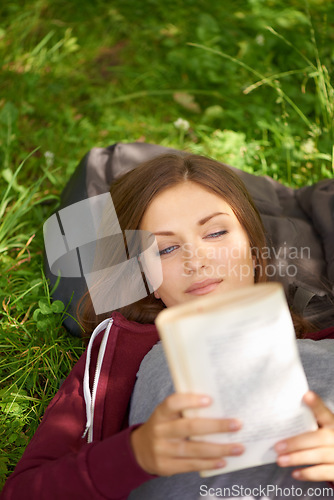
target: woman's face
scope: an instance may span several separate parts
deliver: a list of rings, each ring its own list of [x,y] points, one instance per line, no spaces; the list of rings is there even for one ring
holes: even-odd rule
[[[161,299],[166,307],[184,303],[202,295],[215,294],[245,286],[254,283],[253,259],[251,255],[248,237],[231,208],[221,197],[190,181],[186,181],[164,191],[155,197],[144,214],[141,224],[140,229],[149,231],[155,235],[158,245],[161,260],[163,279],[162,283],[155,293],[156,297]]]

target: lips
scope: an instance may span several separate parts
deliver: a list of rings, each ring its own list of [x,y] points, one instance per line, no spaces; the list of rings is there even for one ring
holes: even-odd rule
[[[211,292],[214,291],[223,280],[224,279],[208,279],[203,281],[192,284],[185,292],[194,295],[203,295]]]

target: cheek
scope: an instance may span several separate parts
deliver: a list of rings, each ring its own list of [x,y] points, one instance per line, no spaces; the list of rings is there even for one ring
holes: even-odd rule
[[[239,276],[239,280],[243,285],[254,284],[254,263],[253,258],[249,244],[248,240],[241,244],[239,248],[240,252],[240,256],[236,259],[240,272]]]
[[[184,271],[183,266],[183,262],[179,262],[179,259],[167,259],[161,262],[162,264],[162,283],[159,289],[159,291],[170,293],[172,293],[182,286],[183,281],[184,277],[183,278]]]
[[[240,237],[237,236],[226,243],[223,243],[218,250],[216,256],[216,260],[225,261],[226,262],[230,261],[243,263],[252,262],[252,257],[249,244],[247,239],[246,241],[242,234]]]
[[[160,298],[166,307],[171,307],[180,303],[180,291],[182,291],[182,282],[181,284],[182,276],[180,279],[180,273],[177,273],[174,266],[162,265],[162,270],[163,280],[161,285],[155,294],[156,298]]]
[[[216,264],[223,266],[229,279],[234,282],[241,282],[244,284],[250,284],[254,283],[254,276],[253,259],[248,241],[244,236],[242,233],[232,240],[226,245],[220,249],[219,255],[219,259],[216,260]]]
[[[161,259],[162,272],[164,281],[169,281],[178,280],[182,275],[184,262],[180,257],[172,256],[171,258],[163,259]]]

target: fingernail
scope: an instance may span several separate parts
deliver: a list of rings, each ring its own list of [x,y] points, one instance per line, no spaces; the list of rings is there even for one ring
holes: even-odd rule
[[[275,447],[274,447],[277,452],[281,452],[285,450],[287,447],[287,446],[286,442],[280,442],[276,444]]]
[[[200,399],[200,404],[204,406],[209,405],[211,402],[211,398],[208,396],[202,396]]]
[[[239,455],[244,452],[244,447],[241,445],[237,445],[233,446],[233,447],[231,451],[232,455]]]
[[[233,431],[238,430],[241,428],[241,422],[237,420],[236,420],[229,422],[229,430]]]
[[[278,464],[283,466],[288,465],[290,461],[290,457],[287,455],[284,455],[280,456],[277,460]]]
[[[216,463],[216,468],[222,468],[226,466],[226,461],[223,459],[222,459]]]
[[[294,478],[298,479],[302,476],[301,475],[300,471],[297,470],[293,472],[292,475]]]

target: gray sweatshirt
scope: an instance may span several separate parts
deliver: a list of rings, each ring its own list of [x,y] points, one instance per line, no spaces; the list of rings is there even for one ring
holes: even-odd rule
[[[173,500],[232,499],[236,498],[265,500],[270,499],[319,499],[334,498],[334,489],[326,482],[311,482],[297,481],[291,477],[292,468],[281,468],[275,463],[236,471],[207,478],[201,478],[198,473],[177,474],[170,477],[160,477],[145,483],[130,494],[129,500]],[[146,421],[158,404],[174,391],[173,385],[167,363],[161,343],[159,341],[146,356],[141,364],[132,398],[130,416],[130,425]],[[334,411],[334,340],[329,339],[320,341],[304,340],[297,340],[301,360],[308,380],[309,387],[323,398],[326,404]]]

